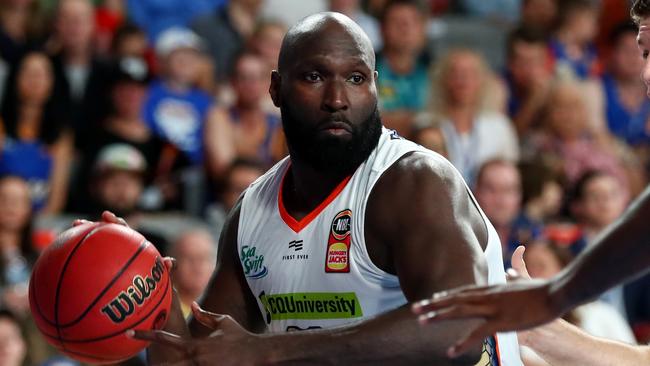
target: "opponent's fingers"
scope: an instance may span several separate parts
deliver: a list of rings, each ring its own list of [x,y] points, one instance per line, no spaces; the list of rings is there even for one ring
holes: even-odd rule
[[[471,349],[475,347],[479,347],[486,338],[495,334],[489,329],[488,324],[489,323],[485,323],[478,327],[471,332],[465,337],[461,339],[452,346],[447,350],[447,356],[451,358],[455,358],[465,353]]]
[[[530,279],[531,277],[528,272],[523,256],[525,252],[525,247],[521,245],[517,247],[512,256],[511,261],[513,269],[516,270],[519,275],[520,276],[526,279]]]
[[[224,315],[216,314],[205,310],[200,307],[197,302],[193,302],[191,306],[192,312],[194,317],[203,325],[214,331],[220,329],[223,321],[228,318]]]
[[[128,337],[144,341],[154,342],[176,348],[177,349],[185,351],[186,349],[186,341],[181,337],[175,334],[160,330],[147,331],[137,330],[127,330],[126,333],[127,337]]]
[[[492,307],[485,305],[457,304],[441,309],[425,313],[418,316],[418,322],[422,325],[424,325],[445,320],[477,318],[488,318],[494,315],[495,312]]]
[[[102,216],[101,214],[102,221],[109,223],[112,223],[122,225],[128,227],[128,225],[124,219],[120,217],[118,217],[113,213],[109,211],[103,211]]]
[[[417,315],[423,314],[445,308],[464,303],[469,303],[481,298],[481,295],[487,294],[495,286],[490,286],[478,287],[473,285],[469,285],[448,291],[441,291],[434,294],[430,299],[426,299],[416,302],[412,306],[412,312]]]

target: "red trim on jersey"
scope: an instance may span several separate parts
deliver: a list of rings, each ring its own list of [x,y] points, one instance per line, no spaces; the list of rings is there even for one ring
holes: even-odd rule
[[[500,355],[499,344],[499,339],[497,334],[495,333],[494,337],[495,341],[495,347],[497,356],[497,360],[498,360],[500,366],[502,364],[502,360]]]
[[[282,178],[278,195],[278,206],[280,215],[283,220],[294,232],[298,233],[308,225],[339,195],[351,178],[351,175],[342,180],[334,189],[318,206],[299,221],[292,217],[287,211],[283,202],[283,193],[284,180],[290,168],[287,168]]]

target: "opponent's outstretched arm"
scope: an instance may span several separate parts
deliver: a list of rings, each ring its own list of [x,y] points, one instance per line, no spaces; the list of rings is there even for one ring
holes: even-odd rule
[[[487,241],[487,231],[478,211],[471,201],[459,175],[445,162],[414,154],[403,159],[385,173],[375,187],[368,204],[366,216],[366,242],[381,243],[386,255],[374,253],[379,257],[388,258],[385,269],[399,277],[401,287],[409,301],[421,298],[429,293],[468,284],[484,284],[486,280],[486,268],[481,245]],[[420,365],[424,363],[440,365],[462,364],[473,365],[479,360],[481,349],[480,344],[462,359],[449,360],[444,353],[454,338],[463,336],[470,327],[478,323],[473,320],[452,321],[426,328],[420,327],[409,306],[405,305],[375,318],[354,325],[325,330],[266,335],[258,335],[248,332],[230,317],[209,313],[194,306],[195,317],[213,332],[209,338],[185,338],[163,332],[139,332],[135,336],[186,351],[187,359],[196,364],[242,365],[271,364],[316,364]],[[210,307],[212,294],[208,294],[204,302],[208,310],[217,310]],[[239,315],[239,321],[248,317]],[[228,297],[222,293],[216,297]]]
[[[483,318],[485,322],[472,331],[471,335],[458,341],[454,348],[450,349],[450,354],[459,354],[481,340],[484,336],[498,331],[521,330],[531,328],[555,319],[573,307],[589,300],[612,287],[650,270],[650,225],[647,220],[650,216],[650,186],[631,205],[621,218],[607,229],[595,242],[593,246],[580,255],[565,270],[549,281],[519,281],[501,286],[460,288],[456,290],[434,294],[431,299],[414,304],[413,311],[420,316],[421,324],[433,323],[440,320],[474,318]]]

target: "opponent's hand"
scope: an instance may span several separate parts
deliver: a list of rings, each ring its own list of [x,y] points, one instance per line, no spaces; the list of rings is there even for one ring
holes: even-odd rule
[[[201,323],[213,331],[208,338],[197,338],[185,337],[161,330],[151,331],[131,331],[126,334],[138,339],[155,343],[159,345],[175,349],[183,356],[181,360],[165,363],[166,366],[212,365],[217,364],[221,366],[236,365],[259,365],[261,351],[259,347],[261,338],[247,331],[228,315],[215,314],[201,309],[198,304],[192,303],[192,310],[194,317]]]
[[[550,286],[547,281],[535,280],[516,280],[506,285],[499,285],[483,287],[467,286],[452,290],[434,294],[432,298],[413,304],[412,311],[419,316],[419,322],[423,325],[437,321],[453,319],[481,318],[486,321],[473,330],[464,338],[455,343],[448,351],[449,357],[454,357],[481,343],[485,338],[497,332],[521,330],[531,328],[550,321],[561,315],[561,310],[554,307],[550,299]],[[529,277],[523,261],[523,249],[518,249],[513,257],[513,266],[521,276]]]

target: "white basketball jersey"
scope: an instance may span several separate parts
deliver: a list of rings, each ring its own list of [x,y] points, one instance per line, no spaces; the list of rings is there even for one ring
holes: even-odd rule
[[[406,304],[406,299],[400,287],[398,278],[375,266],[368,255],[364,238],[365,211],[368,199],[374,185],[384,172],[405,154],[416,151],[443,159],[435,153],[400,137],[393,131],[384,128],[377,147],[352,176],[340,183],[320,205],[300,221],[293,219],[284,208],[281,191],[282,182],[291,162],[287,157],[277,164],[248,188],[241,206],[238,234],[238,251],[244,274],[270,332],[330,328],[368,319]],[[483,365],[521,365],[516,338],[513,334],[499,334],[485,341]],[[483,213],[481,212],[488,228],[488,243],[485,254],[489,267],[488,279],[490,284],[505,283],[500,242],[496,232]]]

